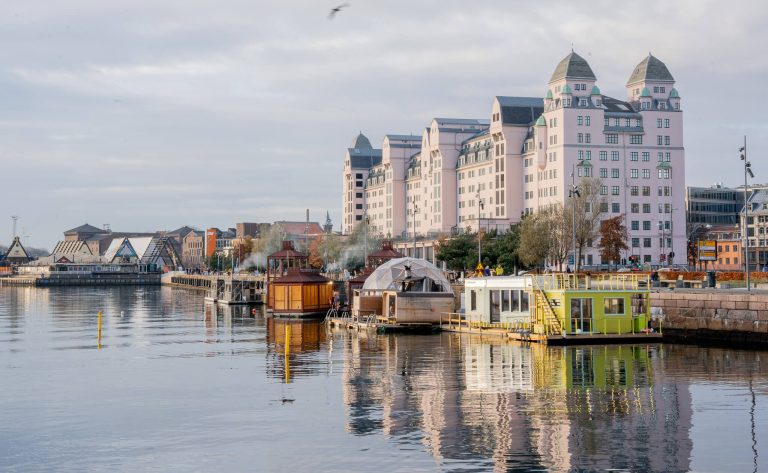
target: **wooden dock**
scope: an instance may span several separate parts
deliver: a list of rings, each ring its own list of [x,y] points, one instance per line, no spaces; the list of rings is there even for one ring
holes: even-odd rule
[[[552,345],[568,345],[615,344],[654,343],[663,341],[663,334],[658,332],[640,333],[595,333],[572,335],[561,335],[532,333],[529,323],[486,323],[463,319],[457,314],[444,314],[439,327],[443,331],[475,334],[505,338],[509,340],[523,342],[531,342]]]
[[[380,333],[414,333],[427,334],[439,331],[439,326],[431,323],[398,323],[381,316],[370,314],[359,316],[352,316],[347,312],[339,313],[335,310],[331,309],[326,316],[325,321],[331,327],[336,327],[354,330],[371,330]]]

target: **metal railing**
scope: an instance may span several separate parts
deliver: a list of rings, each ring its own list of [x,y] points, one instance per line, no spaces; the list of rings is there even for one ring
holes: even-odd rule
[[[525,288],[536,288],[542,290],[567,290],[590,291],[620,291],[624,290],[639,291],[650,290],[650,277],[646,274],[625,274],[621,273],[601,274],[588,274],[555,273],[551,274],[525,274]]]
[[[521,321],[513,322],[488,322],[466,319],[463,314],[455,313],[441,313],[440,322],[440,328],[450,330],[455,329],[459,330],[463,328],[469,330],[498,330],[510,332],[530,331],[530,323]]]

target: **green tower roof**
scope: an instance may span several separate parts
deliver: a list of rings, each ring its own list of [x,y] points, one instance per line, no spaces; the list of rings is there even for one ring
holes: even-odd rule
[[[641,97],[651,97],[651,95],[649,89],[646,87],[642,88]]]
[[[599,88],[595,84],[592,89],[591,91],[591,95],[600,95],[601,93]]]
[[[562,92],[564,94],[571,94],[571,90],[569,86],[567,84],[563,87]]]
[[[678,91],[674,88],[672,88],[670,92],[670,98],[680,98]]]
[[[553,97],[552,91],[549,88],[546,93],[545,99],[552,99]]]
[[[546,126],[546,121],[543,116],[544,115],[540,115],[535,124],[535,126]]]

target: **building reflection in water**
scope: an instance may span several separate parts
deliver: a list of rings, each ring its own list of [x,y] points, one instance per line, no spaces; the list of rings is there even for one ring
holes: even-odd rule
[[[422,444],[441,466],[457,460],[504,472],[540,468],[556,471],[617,468],[638,471],[688,471],[692,447],[690,436],[692,410],[687,383],[655,373],[654,366],[661,362],[662,348],[645,346],[554,347],[496,342],[465,335],[448,334],[432,337],[406,336],[384,336],[355,332],[337,336],[344,349],[343,397],[348,410],[348,430],[355,435],[381,433],[397,442]]]

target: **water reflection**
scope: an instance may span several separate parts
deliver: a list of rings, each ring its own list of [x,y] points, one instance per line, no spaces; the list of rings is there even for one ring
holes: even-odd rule
[[[625,469],[632,471],[690,471],[693,445],[691,433],[693,414],[690,384],[713,377],[713,373],[697,360],[694,370],[685,361],[705,353],[715,366],[725,362],[728,376],[744,380],[744,369],[760,369],[759,354],[689,347],[629,346],[573,347],[556,348],[499,343],[470,336],[448,335],[433,337],[381,337],[360,333],[338,335],[345,351],[343,380],[349,432],[356,435],[382,434],[402,444],[422,443],[440,465],[448,466],[455,461],[468,461],[504,472],[544,467],[553,471]]]
[[[268,364],[267,375],[271,377],[278,377],[289,383],[295,376],[316,375],[317,359],[315,355],[325,343],[326,335],[326,326],[321,320],[313,319],[294,319],[266,317],[267,340],[268,346]]]
[[[366,331],[328,330],[319,320],[275,319],[243,307],[206,305],[200,296],[183,290],[129,287],[105,289],[0,289],[0,380],[0,470],[31,471],[46,469],[65,471],[92,470],[94,462],[127,471],[144,471],[162,464],[189,471],[359,471],[363,466],[370,471],[688,471],[756,471],[767,468],[765,440],[768,436],[768,371],[759,352],[675,345],[552,348],[514,344],[476,336],[445,334],[432,336],[380,335]],[[104,311],[103,350],[96,350],[97,312]]]

